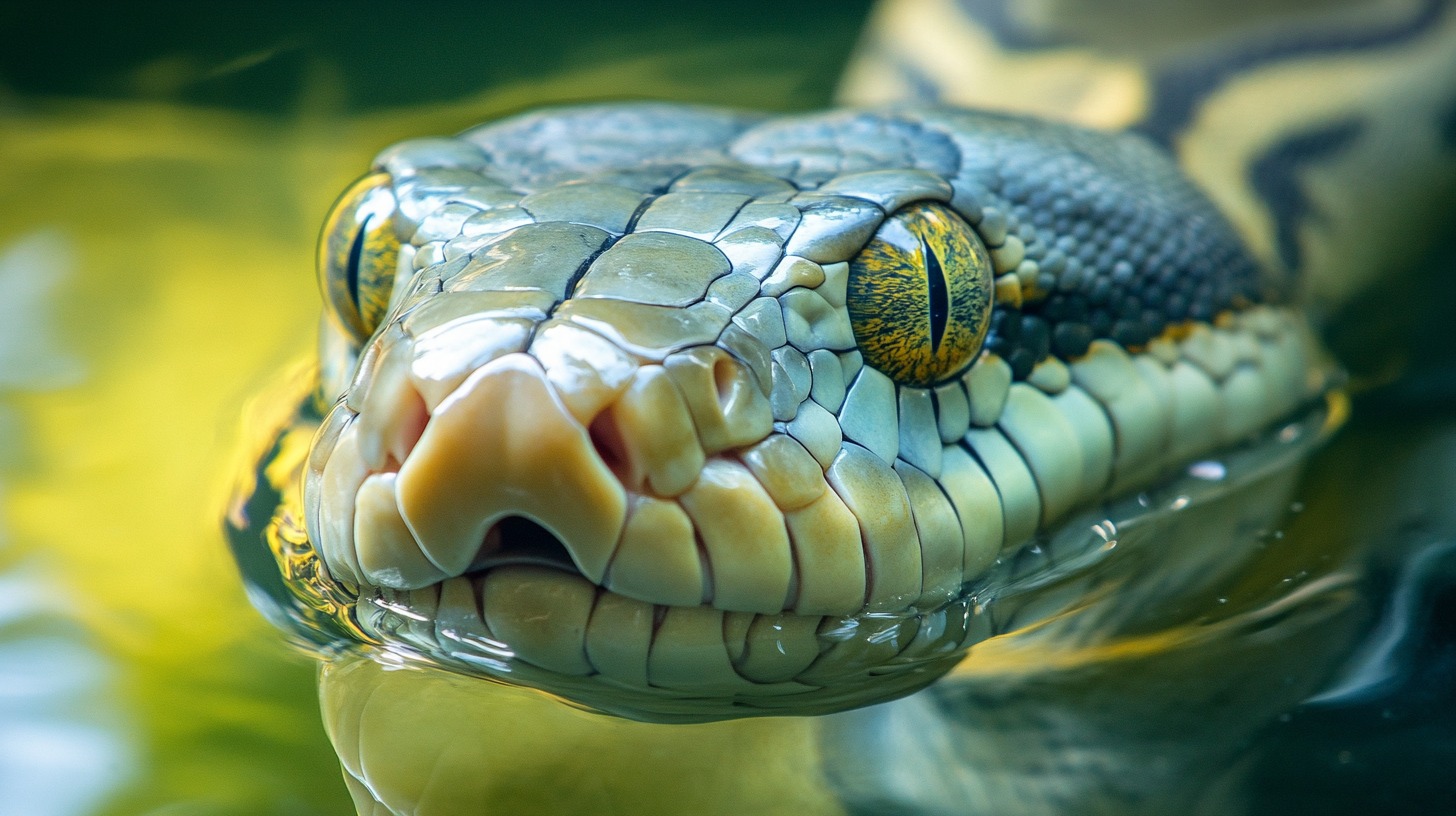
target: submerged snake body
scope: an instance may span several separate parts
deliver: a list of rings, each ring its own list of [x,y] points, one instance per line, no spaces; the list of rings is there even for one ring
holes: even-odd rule
[[[323,248],[333,307],[326,372],[352,373],[350,385],[326,377],[320,394],[344,393],[322,421],[302,483],[303,510],[284,510],[274,533],[322,562],[295,588],[361,639],[397,643],[457,668],[535,685],[595,708],[666,721],[831,711],[900,695],[931,682],[996,629],[977,597],[1025,566],[1018,553],[1069,515],[1173,473],[1198,455],[1240,444],[1321,394],[1326,382],[1302,317],[1280,304],[1284,283],[1262,278],[1225,220],[1146,142],[1025,119],[944,109],[895,109],[767,119],[697,108],[647,105],[572,108],[529,114],[448,139],[407,142],[381,154],[374,174],[341,199]]]

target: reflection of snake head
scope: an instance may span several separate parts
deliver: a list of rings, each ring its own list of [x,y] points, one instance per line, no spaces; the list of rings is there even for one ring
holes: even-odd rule
[[[354,615],[368,637],[406,646],[453,667],[536,685],[596,708],[661,719],[827,711],[897,696],[930,682],[991,631],[976,613],[976,592],[1025,545],[1071,512],[1151,482],[1213,449],[1238,443],[1297,409],[1324,386],[1301,317],[1277,304],[1279,285],[1262,279],[1226,223],[1155,150],[1139,141],[1008,117],[940,110],[851,112],[768,120],[694,108],[643,105],[577,108],[526,115],[446,140],[411,141],[385,152],[370,175],[343,196],[325,230],[321,263],[332,319],[326,326],[323,397],[344,396],[322,422],[303,481],[307,533],[327,569],[323,581],[357,594]]]

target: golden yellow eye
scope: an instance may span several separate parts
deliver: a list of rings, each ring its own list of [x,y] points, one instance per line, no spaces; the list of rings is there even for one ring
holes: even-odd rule
[[[318,265],[321,284],[331,313],[340,327],[361,343],[371,337],[387,310],[397,268],[400,243],[395,231],[396,202],[389,175],[376,173],[363,177],[352,185],[336,202],[326,219],[320,239]]]
[[[850,262],[846,303],[855,337],[866,362],[900,384],[929,387],[957,375],[973,362],[989,328],[993,287],[992,266],[988,251],[970,226],[951,210],[940,204],[921,202],[904,207],[890,216],[860,253]]]

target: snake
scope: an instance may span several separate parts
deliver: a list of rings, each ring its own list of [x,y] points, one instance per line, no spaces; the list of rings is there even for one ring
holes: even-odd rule
[[[833,713],[905,697],[965,668],[974,646],[1025,623],[983,613],[1013,583],[1056,579],[1116,543],[1117,532],[1092,523],[1135,497],[1188,495],[1227,479],[1231,463],[1299,460],[1343,419],[1342,374],[1319,340],[1319,319],[1420,255],[1428,228],[1411,205],[1450,195],[1456,126],[1455,16],[1439,1],[1242,17],[1205,10],[1154,14],[1146,40],[1117,27],[1139,13],[1133,3],[1100,17],[1081,4],[895,0],[882,4],[847,75],[843,108],[777,115],[671,103],[582,104],[528,111],[445,138],[416,138],[385,149],[324,219],[318,263],[324,306],[317,363],[292,380],[287,412],[229,514],[232,543],[263,612],[313,649],[363,644],[463,674],[537,688],[591,710],[660,723]],[[1073,606],[1094,588],[1072,581],[1058,598]]]

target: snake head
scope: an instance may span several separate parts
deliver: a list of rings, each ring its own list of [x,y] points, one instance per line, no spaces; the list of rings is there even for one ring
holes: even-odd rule
[[[851,112],[771,120],[699,108],[635,104],[531,113],[461,135],[396,145],[334,208],[320,246],[326,300],[324,390],[340,396],[316,438],[303,485],[308,535],[332,581],[357,598],[352,613],[367,636],[462,670],[535,686],[591,707],[646,719],[683,720],[835,710],[901,696],[934,680],[995,629],[977,601],[1036,537],[1075,511],[1159,477],[1196,454],[1239,441],[1292,410],[1320,386],[1300,319],[1266,302],[1276,296],[1215,211],[1147,144],[1035,122],[954,111]]]

